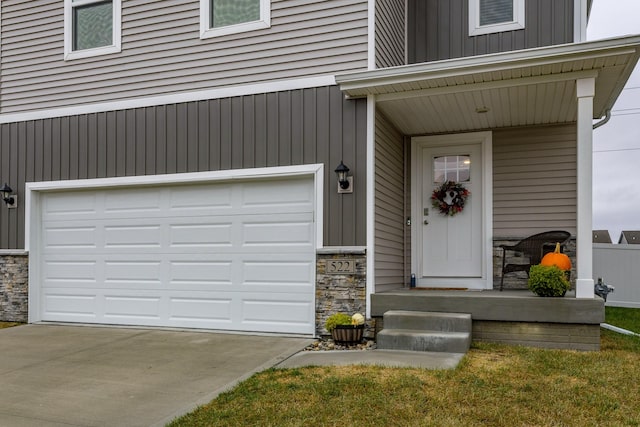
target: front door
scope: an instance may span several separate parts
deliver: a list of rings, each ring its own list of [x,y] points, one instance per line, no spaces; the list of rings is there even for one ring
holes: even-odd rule
[[[471,137],[483,133],[451,136],[414,138],[412,155],[413,181],[412,217],[413,257],[412,269],[416,276],[418,286],[433,287],[486,288],[486,258],[484,217],[486,210],[483,155],[483,138]],[[441,193],[436,196],[438,206],[434,206],[433,192],[441,188],[447,181],[452,189],[443,198]],[[461,190],[467,190],[470,194],[465,198]]]

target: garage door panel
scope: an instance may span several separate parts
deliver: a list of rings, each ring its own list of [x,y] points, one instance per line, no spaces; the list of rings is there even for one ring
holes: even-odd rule
[[[217,296],[210,293],[197,292],[191,294],[188,298],[175,292],[170,297],[170,320],[178,326],[187,326],[204,322],[210,325],[215,325],[219,327],[229,328],[232,322],[233,300],[230,296]]]
[[[122,189],[43,194],[43,201],[40,250],[42,320],[153,326],[185,327],[312,334],[314,330],[315,260],[314,187],[310,178],[276,180]]]
[[[191,222],[184,221],[183,223],[174,222],[169,225],[169,245],[173,248],[191,248],[199,250],[204,247],[213,248],[231,248],[233,245],[233,220],[224,218],[216,222],[210,221],[206,222],[190,220]]]
[[[313,274],[315,267],[310,261],[273,260],[268,261],[262,260],[258,261],[244,260],[242,267],[242,272],[243,276],[242,287],[248,291],[260,290],[263,291],[268,290],[275,292],[308,293],[310,285],[310,278]]]
[[[178,186],[168,189],[168,197],[169,209],[173,215],[185,215],[189,216],[198,214],[201,215],[228,215],[233,207],[233,200],[232,196],[236,186],[228,185],[217,185],[205,184],[207,185],[183,186]]]
[[[161,308],[162,298],[155,295],[150,296],[113,294],[106,293],[104,296],[104,319],[108,322],[118,323],[122,320],[131,324],[141,319],[145,319],[149,321],[161,322],[161,314],[163,310]]]
[[[98,263],[92,259],[72,259],[60,257],[60,260],[52,260],[46,261],[44,270],[46,274],[42,276],[46,287],[50,284],[57,286],[68,283],[76,287],[83,286],[94,287],[98,276]]]
[[[131,287],[159,288],[161,284],[160,279],[162,275],[161,266],[161,261],[154,260],[150,261],[140,260],[106,260],[104,264],[104,282],[107,287],[117,287],[118,285],[133,286]]]
[[[80,250],[95,249],[97,246],[97,227],[91,224],[57,223],[52,223],[48,222],[44,224],[42,236],[44,250],[50,250],[54,251],[63,250]]]
[[[56,197],[45,197],[42,203],[42,207],[43,215],[51,219],[74,219],[93,216],[98,212],[98,193],[83,191],[73,192],[56,194]]]
[[[45,311],[44,312],[45,318],[42,320],[59,321],[70,321],[93,322],[98,319],[98,311],[99,307],[98,300],[98,296],[94,293],[88,293],[85,291],[75,291],[67,289],[57,290],[53,289],[43,294]]]
[[[305,207],[312,211],[314,204],[313,198],[314,194],[312,181],[302,178],[283,181],[277,181],[265,180],[260,182],[255,181],[242,184],[241,189],[241,198],[240,203],[243,209],[252,208],[257,208],[259,212],[263,212],[264,209],[275,208],[280,212],[290,210],[300,211]]]
[[[257,294],[250,299],[243,299],[241,314],[242,312],[241,324],[248,330],[303,333],[306,329],[311,320],[308,314],[313,312],[313,308],[310,302],[302,299],[298,300],[292,299],[285,301],[274,298],[273,294]],[[286,316],[282,315],[286,312]]]
[[[153,213],[162,214],[163,193],[165,193],[166,189],[150,187],[150,188],[134,190],[115,190],[103,191],[98,193],[104,197],[104,212],[106,216],[113,214],[122,214],[135,217],[139,217],[141,214],[148,215]]]

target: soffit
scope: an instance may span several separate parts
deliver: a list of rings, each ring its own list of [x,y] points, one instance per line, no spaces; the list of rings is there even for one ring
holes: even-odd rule
[[[640,49],[640,36],[543,48],[389,68],[340,76],[335,79],[348,97],[376,96],[376,109],[382,112],[406,135],[453,132],[515,126],[575,122],[577,115],[575,79],[594,77],[596,82],[596,94],[594,98],[594,118],[602,117],[614,103],[638,60]],[[477,110],[487,110],[484,114]]]

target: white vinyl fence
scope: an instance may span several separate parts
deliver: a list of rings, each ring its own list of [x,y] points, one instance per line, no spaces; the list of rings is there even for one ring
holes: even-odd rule
[[[620,307],[640,308],[640,245],[614,244],[593,244],[593,273],[595,282],[600,277],[607,284],[615,287],[615,292],[609,293],[606,305]]]

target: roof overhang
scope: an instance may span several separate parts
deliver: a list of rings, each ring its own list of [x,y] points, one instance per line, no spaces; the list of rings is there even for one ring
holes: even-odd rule
[[[640,35],[617,38],[431,62],[340,75],[335,78],[346,96],[353,98],[375,95],[377,109],[384,114],[406,135],[454,132],[517,126],[576,122],[577,113],[576,79],[595,78],[594,118],[600,118],[613,106],[640,57]]]

